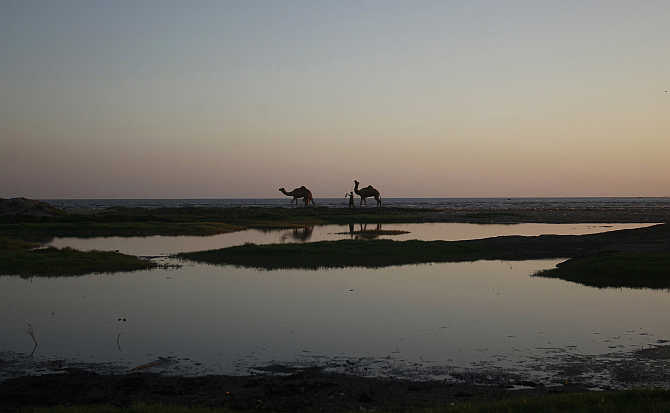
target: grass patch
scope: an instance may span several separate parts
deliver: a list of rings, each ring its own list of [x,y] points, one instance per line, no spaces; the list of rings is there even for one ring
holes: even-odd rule
[[[669,268],[670,230],[668,225],[658,225],[644,228],[583,235],[506,236],[475,240],[455,241],[434,241],[352,240],[326,241],[302,244],[245,245],[213,250],[176,254],[178,258],[213,264],[228,264],[267,269],[296,268],[312,269],[334,267],[375,267],[436,262],[453,262],[483,260],[519,260],[573,257],[586,257],[567,261],[556,269],[542,272],[537,275],[558,277],[596,286],[667,288],[670,284],[665,278]],[[619,251],[606,254],[601,251]]]
[[[478,243],[470,242],[420,241],[416,240],[404,241],[382,240],[341,240],[337,241],[326,241],[301,244],[274,244],[264,245],[248,244],[220,249],[176,254],[176,257],[189,260],[214,264],[229,264],[268,269],[293,268],[305,268],[310,269],[334,267],[377,267],[434,262],[472,261],[477,259],[496,258],[495,251],[490,251]]]
[[[605,252],[589,256],[574,258],[561,263],[556,268],[541,271],[535,274],[536,276],[557,278],[595,287],[670,288],[670,252]]]
[[[0,275],[19,275],[24,277],[39,276],[72,276],[93,273],[106,273],[139,270],[155,267],[155,263],[132,256],[115,252],[103,251],[80,251],[69,248],[58,249],[54,248],[46,248],[42,249],[6,249],[0,250]]]
[[[432,408],[411,408],[375,409],[380,412],[435,413],[449,413],[532,412],[587,412],[591,413],[608,412],[657,412],[670,411],[670,392],[662,390],[630,390],[627,391],[554,394],[535,396],[518,396],[496,401],[484,401],[456,402]],[[158,404],[137,404],[127,407],[117,407],[105,405],[75,406],[62,406],[39,408],[21,408],[20,413],[87,413],[92,412],[115,413],[153,413],[157,412],[178,413],[228,413],[241,410],[234,410],[226,408],[214,408],[179,406],[173,406]],[[317,407],[304,411],[320,411]],[[255,410],[243,410],[251,413]]]

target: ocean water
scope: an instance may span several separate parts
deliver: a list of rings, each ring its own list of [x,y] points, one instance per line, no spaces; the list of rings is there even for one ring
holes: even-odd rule
[[[389,207],[424,208],[477,209],[542,209],[565,208],[626,208],[630,209],[643,208],[670,208],[670,197],[575,197],[573,198],[382,198],[383,205]],[[149,208],[172,207],[242,207],[246,206],[261,207],[287,207],[291,206],[289,197],[284,198],[222,199],[211,198],[195,199],[43,199],[54,206],[65,209],[121,207],[140,207]],[[339,207],[346,208],[349,201],[343,198],[315,198],[316,206]],[[367,205],[374,208],[374,199]]]

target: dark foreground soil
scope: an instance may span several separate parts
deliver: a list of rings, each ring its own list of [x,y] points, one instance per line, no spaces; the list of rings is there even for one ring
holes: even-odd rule
[[[474,400],[498,400],[525,394],[541,394],[584,391],[583,387],[575,386],[545,387],[531,383],[536,388],[524,390],[511,390],[513,383],[476,383],[415,382],[393,379],[367,378],[323,373],[316,369],[297,372],[287,376],[224,376],[178,377],[144,373],[120,375],[102,375],[76,370],[60,374],[20,377],[0,383],[0,411],[10,411],[27,406],[79,405],[104,404],[126,406],[138,402],[177,405],[223,407],[245,410],[298,411],[331,411],[371,409],[388,409],[392,410],[419,407],[433,407],[459,401]]]

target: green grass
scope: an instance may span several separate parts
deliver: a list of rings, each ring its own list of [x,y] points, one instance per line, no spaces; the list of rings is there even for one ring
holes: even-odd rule
[[[140,270],[154,267],[155,263],[132,256],[115,252],[103,251],[80,251],[69,248],[58,249],[54,247],[34,250],[24,249],[0,249],[0,275],[19,275],[24,277],[39,276],[72,276],[93,273],[105,273]]]
[[[475,413],[514,412],[527,413],[544,412],[548,413],[559,412],[581,412],[588,413],[611,412],[615,413],[626,412],[663,412],[670,411],[670,392],[661,390],[629,390],[631,391],[605,392],[574,393],[534,396],[518,396],[496,401],[455,402],[451,404],[427,409],[418,408],[400,409],[375,409],[380,412],[435,413]],[[116,407],[104,405],[80,406],[63,406],[39,408],[24,408],[19,411],[25,413],[87,413],[91,412],[114,413],[153,413],[157,412],[176,413],[228,413],[241,410],[233,410],[225,408],[215,408],[176,406],[156,404],[137,404],[127,407]],[[243,410],[249,412],[254,410]]]
[[[670,252],[607,252],[598,254],[571,259],[561,263],[556,268],[537,272],[536,276],[557,278],[597,287],[670,288]]]

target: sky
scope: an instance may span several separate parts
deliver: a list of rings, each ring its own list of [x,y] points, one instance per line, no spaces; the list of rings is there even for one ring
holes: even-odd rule
[[[341,196],[352,189],[354,179],[377,187],[384,197],[670,196],[670,61],[670,2],[605,0],[331,1],[285,1],[0,0],[0,197],[61,198],[212,198],[283,197],[276,189],[308,186],[316,197]]]

